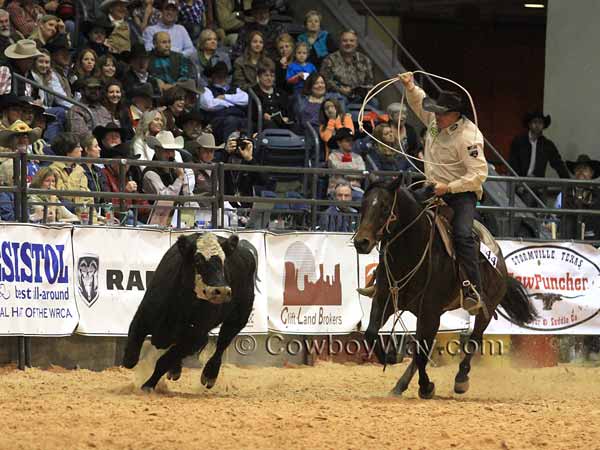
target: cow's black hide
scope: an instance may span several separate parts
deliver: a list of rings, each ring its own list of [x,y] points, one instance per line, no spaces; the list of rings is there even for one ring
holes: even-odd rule
[[[253,304],[257,263],[255,255],[256,251],[248,241],[238,242],[237,234],[226,238],[217,237],[225,255],[224,280],[231,289],[231,302],[216,304],[198,298],[194,290],[195,276],[196,239],[201,235],[197,233],[181,237],[164,255],[130,325],[123,365],[132,369],[138,361],[145,337],[152,334],[151,343],[159,349],[170,349],[157,361],[154,373],[144,385],[145,388],[154,388],[159,379],[169,370],[178,379],[182,359],[202,349],[207,342],[210,330],[222,324],[217,343],[217,350],[205,366],[202,381],[208,388],[213,386],[219,371],[222,354],[232,340],[247,323]]]

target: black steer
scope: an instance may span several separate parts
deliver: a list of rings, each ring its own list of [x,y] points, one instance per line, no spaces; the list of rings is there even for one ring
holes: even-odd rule
[[[202,350],[207,343],[209,331],[221,324],[215,352],[207,362],[202,373],[202,383],[208,388],[213,387],[219,372],[223,353],[233,339],[246,324],[253,306],[257,261],[251,244],[233,235],[226,239],[211,233],[198,233],[181,237],[164,255],[130,325],[123,363],[126,368],[133,368],[138,362],[142,346],[147,335],[152,335],[151,344],[164,353],[156,362],[153,373],[141,387],[146,390],[154,389],[161,377],[169,371],[169,379],[178,379],[181,372],[181,361],[185,357]]]

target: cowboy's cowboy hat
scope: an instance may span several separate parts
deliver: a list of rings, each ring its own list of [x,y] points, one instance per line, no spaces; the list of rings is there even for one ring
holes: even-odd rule
[[[196,140],[199,146],[198,150],[206,149],[207,150],[215,150],[224,148],[224,144],[218,145],[217,147],[213,133],[202,133]]]
[[[156,149],[175,150],[180,150],[184,148],[184,138],[181,136],[175,138],[173,134],[169,131],[163,130],[156,134],[154,137],[150,136],[146,139],[149,146]]]
[[[587,154],[580,154],[575,161],[566,161],[566,164],[570,172],[574,174],[577,166],[583,165],[587,165],[592,169],[593,173],[592,178],[598,178],[600,175],[600,161],[596,160],[592,160]]]
[[[462,112],[464,107],[462,97],[457,93],[450,91],[442,91],[439,95],[437,100],[435,100],[430,97],[425,97],[422,102],[422,106],[425,111],[442,114],[450,112]]]
[[[529,112],[524,116],[523,121],[523,126],[527,128],[529,127],[529,123],[534,119],[538,118],[542,120],[544,125],[544,129],[548,128],[550,126],[551,122],[551,116],[549,115],[544,115],[543,112],[539,111],[532,111],[534,112]]]
[[[101,158],[138,159],[142,156],[139,154],[133,154],[131,146],[131,142],[122,142],[122,143],[107,149],[103,149],[101,153]]]
[[[111,122],[104,126],[97,126],[93,129],[92,133],[96,139],[100,142],[103,140],[107,133],[112,132],[118,132],[121,138],[122,143],[128,139],[130,132],[126,129],[121,127],[113,122]]]
[[[187,91],[191,92],[195,94],[200,95],[204,92],[204,88],[197,88],[197,86],[195,80],[191,79],[185,79],[187,80],[177,81],[175,85],[180,87]]]
[[[127,7],[130,3],[129,0],[104,0],[100,5],[100,10],[105,12],[109,10],[109,8],[115,4],[120,3],[124,3]]]
[[[37,57],[43,55],[38,49],[34,40],[28,39],[22,39],[13,44],[9,46],[4,50],[4,54],[7,58],[14,59],[25,59]]]
[[[41,137],[42,131],[40,128],[32,128],[24,122],[20,120],[16,120],[9,128],[4,130],[0,131],[0,146],[9,148],[12,144],[12,140],[15,136],[25,134],[29,137],[31,145],[32,143],[37,140]]]

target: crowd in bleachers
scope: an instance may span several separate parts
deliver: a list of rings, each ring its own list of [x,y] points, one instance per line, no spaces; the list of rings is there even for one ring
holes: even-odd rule
[[[42,155],[206,163],[217,161],[251,165],[272,163],[269,131],[279,130],[278,139],[290,142],[289,148],[312,153],[308,158],[289,158],[289,164],[313,164],[345,169],[412,170],[406,158],[388,147],[400,148],[415,156],[420,152],[420,139],[406,122],[406,109],[392,103],[385,114],[370,106],[364,125],[386,145],[376,144],[360,132],[356,112],[374,82],[371,59],[358,50],[358,36],[352,29],[333,37],[318,11],[308,11],[303,24],[295,24],[285,13],[285,2],[254,0],[245,11],[241,2],[230,0],[108,0],[93,2],[9,0],[0,11],[0,145],[3,150]],[[47,163],[30,161],[27,174],[31,186],[71,190],[166,194],[210,194],[213,188],[211,171],[186,168],[169,169],[139,165],[128,166],[126,185],[119,181],[119,165]],[[226,173],[224,191],[231,195],[305,195],[300,182],[251,171]],[[105,221],[107,199],[59,196],[32,196],[31,220],[41,220],[39,204],[52,203],[52,213],[45,207],[44,220],[79,220],[92,202],[98,204],[96,221]],[[364,176],[332,176],[320,183],[319,198],[360,200],[364,187]],[[108,211],[109,219],[126,222],[154,223],[146,201],[114,201]],[[2,193],[1,219],[15,220],[12,193]],[[12,158],[0,164],[1,184],[12,185]],[[308,148],[308,123],[315,129],[320,139],[320,155]],[[326,219],[322,228],[348,231],[346,219],[332,227]],[[52,92],[18,81],[16,74],[35,81]],[[75,9],[87,3],[89,7],[77,14]],[[83,105],[72,105],[70,97]]]

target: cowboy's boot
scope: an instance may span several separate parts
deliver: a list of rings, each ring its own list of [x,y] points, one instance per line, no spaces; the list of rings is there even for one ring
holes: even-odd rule
[[[363,288],[357,288],[357,292],[361,295],[372,298],[375,295],[376,287],[373,283],[373,285],[367,286]]]
[[[480,295],[475,286],[471,284],[469,280],[464,280],[462,284],[462,288],[463,298],[462,307],[469,312],[470,315],[477,315],[481,309],[485,306],[482,301]]]

